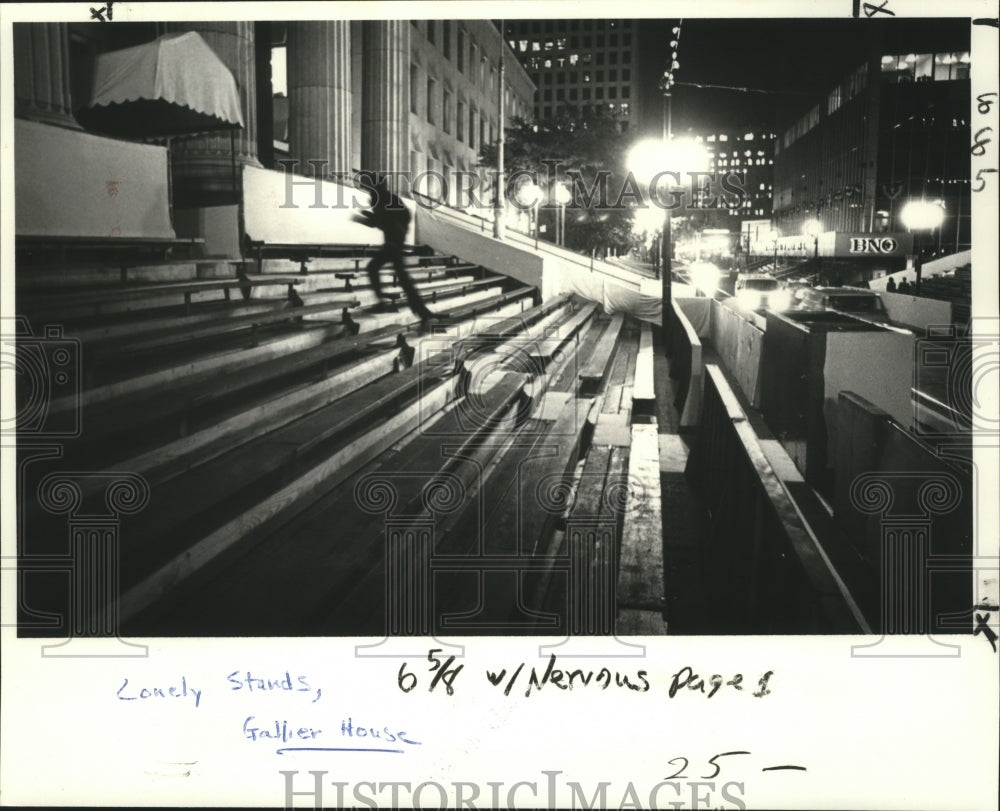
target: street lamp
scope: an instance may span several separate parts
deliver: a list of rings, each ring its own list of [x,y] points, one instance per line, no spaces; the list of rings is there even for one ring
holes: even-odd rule
[[[806,221],[803,225],[803,233],[814,238],[814,261],[818,263],[818,238],[822,230],[822,225],[818,219],[813,218]]]
[[[555,183],[553,191],[553,197],[555,201],[559,206],[557,225],[557,244],[561,246],[565,246],[565,206],[572,198],[570,190],[562,183]]]
[[[648,186],[649,196],[654,199],[661,183],[668,188],[681,186],[680,179],[685,173],[704,172],[708,170],[709,158],[704,147],[692,139],[649,139],[638,142],[632,149],[627,160],[628,170],[643,184]],[[671,283],[672,268],[671,257],[672,250],[671,223],[672,210],[676,205],[674,200],[670,200],[664,208],[663,228],[661,256],[662,311],[661,322],[666,343],[668,333],[667,326],[672,306]]]
[[[773,259],[774,271],[776,274],[778,267],[777,261],[778,249],[778,241],[781,234],[776,230],[771,230],[769,233],[769,238],[773,244]]]
[[[531,209],[531,219],[534,227],[535,245],[537,251],[539,244],[538,221],[538,206],[542,199],[544,194],[541,188],[533,182],[529,181],[519,187],[516,194],[518,202],[523,206]]]
[[[907,202],[900,213],[900,218],[904,226],[911,231],[915,231],[919,234],[923,232],[931,232],[940,226],[944,217],[944,204],[942,200],[929,201],[920,199]],[[921,294],[922,264],[921,244],[915,239],[914,252],[915,285],[914,294],[918,296]]]

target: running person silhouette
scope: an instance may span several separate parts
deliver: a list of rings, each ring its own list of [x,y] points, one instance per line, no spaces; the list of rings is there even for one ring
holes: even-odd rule
[[[398,280],[405,293],[410,310],[421,319],[421,332],[428,332],[433,315],[423,301],[404,264],[402,252],[411,216],[399,197],[390,190],[384,177],[376,179],[374,183],[366,186],[363,175],[361,185],[371,194],[371,210],[362,212],[356,221],[382,231],[384,236],[384,244],[375,254],[366,268],[372,287],[379,299],[380,305],[384,307],[384,300],[379,270],[387,263],[391,262]]]

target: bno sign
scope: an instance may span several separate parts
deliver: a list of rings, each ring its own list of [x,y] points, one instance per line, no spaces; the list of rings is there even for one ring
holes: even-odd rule
[[[898,247],[898,243],[893,237],[855,237],[850,239],[850,245],[849,250],[851,254],[863,253],[866,254],[891,254],[895,253]]]
[[[888,258],[901,258],[912,252],[913,239],[912,234],[905,232],[879,233],[837,232],[834,241],[834,256],[859,259],[868,258],[873,260]],[[822,236],[819,244],[820,255],[824,255]]]

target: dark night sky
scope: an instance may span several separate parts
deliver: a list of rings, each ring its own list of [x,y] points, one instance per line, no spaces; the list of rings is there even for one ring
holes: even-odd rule
[[[687,126],[720,126],[731,121],[734,125],[782,122],[798,114],[820,94],[827,92],[852,69],[864,61],[869,38],[881,41],[887,51],[933,50],[937,46],[957,49],[968,48],[970,23],[967,19],[879,20],[822,19],[812,20],[767,19],[723,20],[689,19],[683,22],[673,103],[675,132]],[[643,21],[644,76],[651,76],[651,95],[643,94],[648,104],[658,110],[663,106],[655,84],[669,57],[670,29],[674,20]],[[767,90],[769,94],[688,87],[684,83],[716,84]]]

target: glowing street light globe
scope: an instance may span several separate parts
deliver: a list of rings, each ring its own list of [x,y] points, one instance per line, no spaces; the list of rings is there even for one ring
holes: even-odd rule
[[[769,240],[773,243],[778,241],[780,237],[780,233],[776,230],[771,230],[768,235]]]
[[[634,146],[628,155],[627,164],[629,170],[641,183],[649,183],[659,174],[666,172],[674,172],[680,174],[692,172],[706,172],[709,166],[709,156],[704,147],[692,139],[681,138],[668,141],[661,139],[648,139],[641,141]]]
[[[809,219],[803,225],[802,233],[815,238],[822,232],[822,225],[818,219]]]
[[[932,230],[939,227],[944,217],[944,206],[942,201],[913,200],[905,204],[900,213],[900,219],[906,228],[912,230]]]
[[[541,188],[533,182],[527,182],[518,188],[516,194],[517,201],[523,206],[527,208],[533,207],[540,202],[543,197],[543,192]]]
[[[560,205],[565,205],[569,203],[572,198],[571,192],[564,184],[559,183],[555,185],[553,193],[555,202]]]

